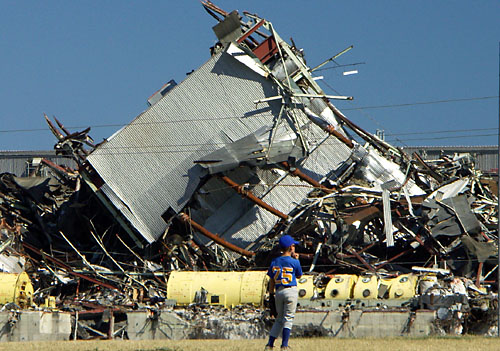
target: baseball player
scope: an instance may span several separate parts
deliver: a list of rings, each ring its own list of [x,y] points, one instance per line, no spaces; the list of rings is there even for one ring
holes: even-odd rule
[[[270,336],[267,344],[264,350],[272,350],[276,339],[282,334],[282,339],[281,350],[289,350],[288,343],[298,300],[297,283],[296,278],[302,277],[302,270],[298,259],[298,254],[295,253],[295,244],[299,244],[289,235],[285,235],[280,238],[279,243],[282,252],[281,256],[277,257],[272,261],[267,274],[270,278],[269,289],[270,294],[274,296],[277,314],[276,319],[270,332]]]

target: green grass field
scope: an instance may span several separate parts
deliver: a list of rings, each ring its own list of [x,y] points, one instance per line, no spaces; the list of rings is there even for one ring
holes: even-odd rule
[[[472,351],[479,350],[500,350],[500,338],[470,337],[442,337],[440,338],[391,338],[377,339],[373,338],[359,339],[315,338],[307,338],[291,339],[290,345],[294,351],[302,350],[311,351],[361,351],[365,350],[384,351],[414,350],[421,351],[431,350],[448,351],[468,350]],[[54,351],[59,350],[83,351],[100,350],[125,350],[148,351],[208,351],[212,350],[231,351],[259,351],[264,349],[265,340],[194,340],[162,341],[157,340],[153,341],[70,341],[48,342],[18,342],[0,343],[0,350]],[[280,340],[276,340],[278,346]],[[274,348],[278,351],[280,347]]]

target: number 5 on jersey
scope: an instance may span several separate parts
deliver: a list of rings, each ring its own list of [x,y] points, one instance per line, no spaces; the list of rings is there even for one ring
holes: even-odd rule
[[[284,267],[282,268],[278,266],[274,266],[272,270],[273,270],[274,276],[274,280],[276,284],[288,285],[292,282],[293,276],[292,277],[293,268],[289,267]]]

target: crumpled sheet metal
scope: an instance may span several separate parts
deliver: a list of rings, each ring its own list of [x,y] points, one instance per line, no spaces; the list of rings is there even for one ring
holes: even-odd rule
[[[360,251],[368,245],[375,244],[362,255],[370,265],[380,265],[389,259],[391,253],[395,256],[411,246],[413,251],[419,248],[426,256],[419,255],[418,261],[408,260],[408,256],[403,260],[397,260],[390,264],[405,263],[406,267],[411,268],[411,264],[423,263],[427,260],[434,265],[438,259],[442,263],[455,260],[454,255],[460,255],[460,250],[466,248],[460,242],[461,238],[496,247],[498,212],[496,205],[497,201],[496,195],[484,186],[478,187],[483,176],[476,171],[465,166],[461,170],[469,175],[460,179],[461,184],[458,190],[450,192],[448,183],[458,183],[453,179],[444,181],[441,185],[429,190],[429,196],[415,196],[410,198],[411,205],[403,195],[401,189],[391,190],[391,212],[392,232],[395,242],[395,249],[389,249],[383,229],[386,221],[383,216],[384,210],[381,191],[363,186],[363,179],[359,183],[354,176],[336,193],[311,198],[301,206],[307,207],[306,213],[329,213],[329,221],[335,224],[336,230],[323,237],[316,234],[323,229],[314,228],[314,216],[294,218],[295,225],[307,227],[309,233],[295,233],[297,237],[303,236],[311,241],[323,240],[331,251],[342,253],[346,247],[353,247]],[[306,220],[310,221],[314,231],[302,223]],[[456,273],[473,274],[469,271]],[[293,223],[290,230],[294,231]],[[421,173],[418,178],[424,178]]]
[[[75,159],[79,166],[78,172],[43,162],[39,166],[51,174],[43,178],[19,179],[10,174],[0,174],[0,255],[1,269],[8,272],[26,271],[33,281],[35,309],[59,308],[73,313],[75,319],[74,338],[114,337],[116,330],[109,332],[112,319],[121,329],[125,310],[156,310],[176,303],[166,299],[166,282],[172,270],[232,270],[265,269],[278,252],[277,239],[286,232],[300,242],[297,248],[304,270],[316,275],[317,284],[333,274],[374,274],[380,277],[396,277],[420,267],[439,276],[432,294],[420,291],[420,302],[414,308],[423,308],[439,291],[441,298],[432,302],[439,313],[442,330],[460,330],[449,320],[475,321],[478,332],[481,319],[494,323],[492,317],[498,307],[497,265],[498,261],[498,176],[483,174],[474,168],[472,158],[464,156],[427,161],[416,155],[407,155],[354,125],[334,107],[327,110],[329,103],[307,103],[317,105],[329,112],[327,120],[338,117],[335,123],[351,130],[368,142],[363,146],[353,142],[349,147],[352,156],[314,183],[293,163],[281,163],[275,170],[280,174],[291,173],[311,190],[301,203],[293,203],[292,210],[277,219],[271,231],[257,234],[257,239],[246,248],[253,254],[243,258],[221,245],[197,241],[191,223],[172,219],[165,233],[155,242],[142,244],[125,229],[119,213],[110,213],[99,196],[100,179],[84,161],[93,145],[87,130],[70,134],[59,121],[48,124],[58,140],[56,150]],[[247,191],[247,184],[242,184],[241,193]],[[191,213],[188,205],[182,212]]]

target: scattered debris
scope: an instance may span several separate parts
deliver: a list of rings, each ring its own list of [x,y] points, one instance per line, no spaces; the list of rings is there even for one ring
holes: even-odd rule
[[[330,100],[352,98],[326,95],[317,83],[301,49],[281,39],[271,22],[251,13],[225,12],[209,1],[203,1],[204,9],[219,22],[213,29],[219,41],[211,50],[211,58],[179,84],[171,80],[148,100],[150,107],[113,136],[96,146],[88,135],[90,128],[72,134],[55,118],[55,124],[45,117],[58,141],[54,149],[60,154],[73,158],[79,167],[73,170],[42,159],[38,167],[50,175],[19,178],[7,173],[0,174],[0,271],[11,274],[29,273],[33,287],[32,299],[21,299],[28,309],[69,311],[73,316],[72,339],[126,337],[127,312],[141,310],[156,314],[167,306],[191,305],[176,311],[182,320],[202,319],[197,337],[223,337],[217,331],[228,307],[248,303],[255,305],[231,310],[231,319],[261,321],[266,298],[264,270],[276,253],[278,236],[288,233],[302,244],[297,248],[304,270],[310,273],[300,285],[300,307],[308,309],[340,309],[348,317],[349,311],[370,308],[414,311],[431,310],[436,312],[435,328],[439,332],[488,334],[495,327],[498,304],[498,177],[479,173],[470,154],[429,161],[417,154],[409,155],[355,125]],[[219,272],[228,272],[241,278],[246,270],[261,278],[250,281],[238,280],[246,294],[232,291]],[[174,273],[188,270],[190,274],[174,284]],[[253,333],[259,336],[265,325],[256,321]],[[238,323],[232,323],[233,332],[239,335]],[[229,300],[233,292],[242,299]]]

